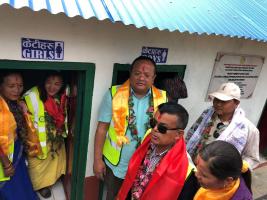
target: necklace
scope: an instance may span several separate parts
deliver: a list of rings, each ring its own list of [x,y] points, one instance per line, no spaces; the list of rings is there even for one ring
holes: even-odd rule
[[[130,91],[130,94],[128,102],[129,111],[128,122],[128,126],[130,130],[131,135],[133,140],[137,141],[136,147],[138,147],[140,145],[142,138],[138,136],[138,132],[136,124],[136,117],[134,109],[134,106],[133,95]],[[149,119],[145,124],[145,128],[147,131],[150,127],[151,129],[149,121],[153,118],[154,111],[154,107],[153,96],[154,95],[150,94],[149,101],[149,106],[146,112],[146,116],[147,114]]]

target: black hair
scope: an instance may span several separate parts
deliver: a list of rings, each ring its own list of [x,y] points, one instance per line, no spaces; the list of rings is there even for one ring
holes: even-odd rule
[[[131,73],[134,67],[138,62],[142,61],[146,61],[151,62],[154,68],[154,74],[156,74],[156,65],[155,61],[151,58],[146,56],[140,56],[136,58],[132,63],[130,67],[130,73]]]
[[[177,75],[171,78],[167,78],[162,81],[163,89],[167,92],[168,100],[171,101],[178,102],[178,99],[185,98],[189,97],[188,96],[187,89],[185,82]]]
[[[180,129],[185,129],[187,125],[189,117],[189,115],[186,109],[181,105],[174,102],[165,102],[167,103],[163,103],[158,106],[158,110],[161,114],[165,113],[169,114],[176,115],[178,120],[177,121],[177,127],[182,128]]]
[[[241,175],[242,163],[242,159],[239,152],[238,151],[233,145],[227,142],[223,141],[215,141],[207,145],[200,150],[199,154],[202,159],[207,162],[211,173],[216,177],[221,180],[223,180],[227,178],[228,177],[232,177],[236,179]]]
[[[22,74],[19,72],[15,71],[11,71],[7,70],[9,71],[1,71],[0,78],[0,85],[2,85],[4,81],[4,80],[6,77],[14,74],[15,75],[19,75],[23,80]]]
[[[224,180],[228,177],[232,177],[234,180],[240,177],[242,172],[241,173],[243,163],[242,158],[239,152],[235,147],[235,146],[227,142],[223,141],[217,140],[205,146],[200,150],[199,155],[202,159],[208,163],[208,166],[211,173],[213,175],[220,180]],[[249,189],[251,190],[251,175],[249,169],[247,173],[245,173],[243,177]]]
[[[40,96],[40,98],[44,103],[47,99],[47,93],[45,89],[45,83],[48,78],[52,76],[56,76],[61,77],[62,81],[62,86],[58,93],[60,95],[64,93],[66,85],[63,74],[61,72],[57,71],[47,71],[43,79],[40,83],[39,85],[38,83],[38,89]]]

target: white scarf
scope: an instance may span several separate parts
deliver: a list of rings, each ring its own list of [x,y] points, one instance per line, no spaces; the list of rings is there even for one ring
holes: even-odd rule
[[[235,110],[233,117],[230,123],[227,127],[220,135],[217,140],[222,140],[230,143],[234,145],[240,153],[242,152],[247,141],[248,133],[248,128],[244,122],[245,113],[243,109],[238,106]]]
[[[217,139],[217,140],[221,140],[226,141],[234,145],[241,154],[247,141],[248,133],[248,128],[244,122],[245,112],[238,106],[235,110],[233,117],[230,123],[227,127],[220,135]],[[188,153],[192,156],[194,154],[201,139],[201,135],[202,135],[204,129],[211,118],[214,112],[214,108],[210,107],[208,110],[203,116],[202,120],[199,124],[197,128],[187,142],[187,149]]]

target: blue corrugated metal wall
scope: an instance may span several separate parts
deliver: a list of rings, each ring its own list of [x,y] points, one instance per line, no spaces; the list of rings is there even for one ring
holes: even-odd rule
[[[108,19],[114,22],[120,21],[126,25],[133,24],[138,28],[143,27],[150,29],[157,28],[163,30],[176,31],[203,34],[211,34],[243,38],[267,42],[267,0],[1,0],[0,5],[5,3],[15,8],[29,7],[31,10],[37,11],[44,9],[48,10],[51,14],[64,13],[69,17],[80,16],[86,19],[94,17],[100,20]]]

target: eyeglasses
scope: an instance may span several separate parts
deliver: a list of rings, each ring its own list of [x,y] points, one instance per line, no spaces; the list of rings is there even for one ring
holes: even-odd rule
[[[168,130],[178,130],[181,128],[168,128],[162,124],[157,122],[154,118],[150,120],[150,127],[153,128],[156,126],[157,126],[157,130],[162,134],[166,134]]]
[[[226,127],[226,125],[221,122],[219,122],[216,127],[216,129],[213,134],[214,139],[215,138],[218,138],[219,137],[221,132],[222,132],[222,128]]]

